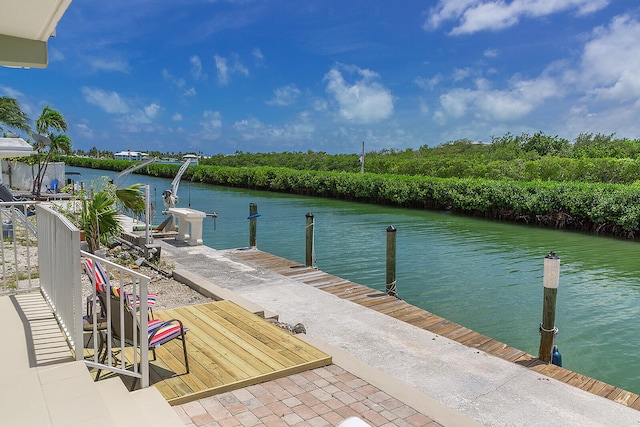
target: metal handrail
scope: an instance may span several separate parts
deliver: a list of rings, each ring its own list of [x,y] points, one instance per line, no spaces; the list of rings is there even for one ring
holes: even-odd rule
[[[92,316],[88,320],[92,327],[89,332],[92,337],[93,345],[93,357],[85,361],[86,365],[101,371],[106,370],[140,379],[142,388],[149,386],[148,342],[146,333],[138,333],[138,331],[148,331],[148,308],[147,297],[150,278],[144,275],[87,252],[80,251],[81,257],[92,260],[93,270],[87,272],[91,280],[91,292],[88,298],[89,304],[94,304],[94,309],[85,316]],[[119,319],[124,319],[125,310],[137,311],[140,315],[134,315],[131,335],[133,339],[133,362],[128,368],[123,353],[118,360],[115,353],[124,349],[125,345],[124,340],[120,338],[120,347],[115,346],[116,337],[127,337],[124,320],[120,322],[120,330],[113,331],[113,316],[119,315]],[[106,292],[103,296],[104,306],[99,309],[96,305],[99,301],[96,284],[96,263],[100,263],[107,276]],[[109,302],[112,288],[117,288],[120,294],[119,303],[119,313],[113,313]],[[125,293],[132,297],[133,305],[129,307],[129,300],[124,297],[124,285],[128,287]],[[103,349],[99,347],[100,342],[104,343]]]

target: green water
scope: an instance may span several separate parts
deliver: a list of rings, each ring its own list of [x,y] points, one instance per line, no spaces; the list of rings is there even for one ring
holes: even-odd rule
[[[640,394],[640,375],[636,368],[640,361],[637,349],[640,332],[640,243],[583,234],[501,223],[440,213],[387,207],[210,186],[182,181],[179,206],[218,213],[215,228],[211,218],[204,219],[204,244],[219,249],[246,247],[249,242],[249,202],[258,204],[257,244],[259,249],[302,263],[305,258],[305,213],[312,212],[315,217],[316,266],[324,271],[379,290],[385,289],[386,228],[390,225],[397,227],[397,284],[400,297],[415,305],[534,355],[538,352],[539,338],[538,329],[542,313],[542,288],[543,257],[554,250],[561,259],[560,286],[558,292],[556,322],[559,332],[556,342],[563,356],[564,367],[630,391]],[[158,207],[162,205],[160,193],[171,185],[169,180],[134,175],[125,185],[135,182],[150,183],[152,198]],[[68,167],[68,170],[81,171],[83,180],[89,181],[98,175],[114,175],[107,172]],[[163,217],[158,213],[153,223],[159,223]]]

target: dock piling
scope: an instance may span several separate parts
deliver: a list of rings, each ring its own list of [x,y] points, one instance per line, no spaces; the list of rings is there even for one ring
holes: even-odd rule
[[[314,266],[315,262],[314,257],[314,214],[310,212],[305,215],[306,219],[306,248],[305,265],[308,267]]]
[[[554,339],[558,332],[558,328],[555,325],[556,297],[559,283],[560,263],[560,259],[554,252],[550,252],[544,259],[544,265],[543,284],[544,288],[543,305],[543,313],[542,322],[540,325],[540,344],[538,357],[542,362],[550,363],[552,359],[552,348]]]
[[[387,231],[386,254],[386,293],[390,296],[398,297],[396,285],[396,229],[392,224],[385,230]]]
[[[257,247],[257,217],[259,216],[257,207],[257,203],[250,203],[249,210],[250,230],[249,247],[253,248]]]

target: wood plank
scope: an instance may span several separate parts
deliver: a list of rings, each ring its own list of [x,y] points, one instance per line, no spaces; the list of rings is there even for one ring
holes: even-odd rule
[[[217,301],[211,303],[168,310],[156,311],[156,317],[165,320],[178,317],[190,329],[186,335],[187,349],[191,373],[185,374],[184,359],[181,340],[176,339],[161,346],[157,351],[157,360],[150,362],[150,381],[161,393],[170,404],[178,404],[270,380],[326,365],[331,363],[330,356],[254,314],[247,311],[229,301]],[[132,349],[128,348],[126,354],[127,360],[131,363]]]

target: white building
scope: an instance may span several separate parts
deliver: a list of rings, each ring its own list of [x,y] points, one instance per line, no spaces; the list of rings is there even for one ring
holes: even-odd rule
[[[114,158],[117,160],[130,160],[139,161],[148,158],[148,154],[146,153],[134,151],[123,151],[114,154]]]

